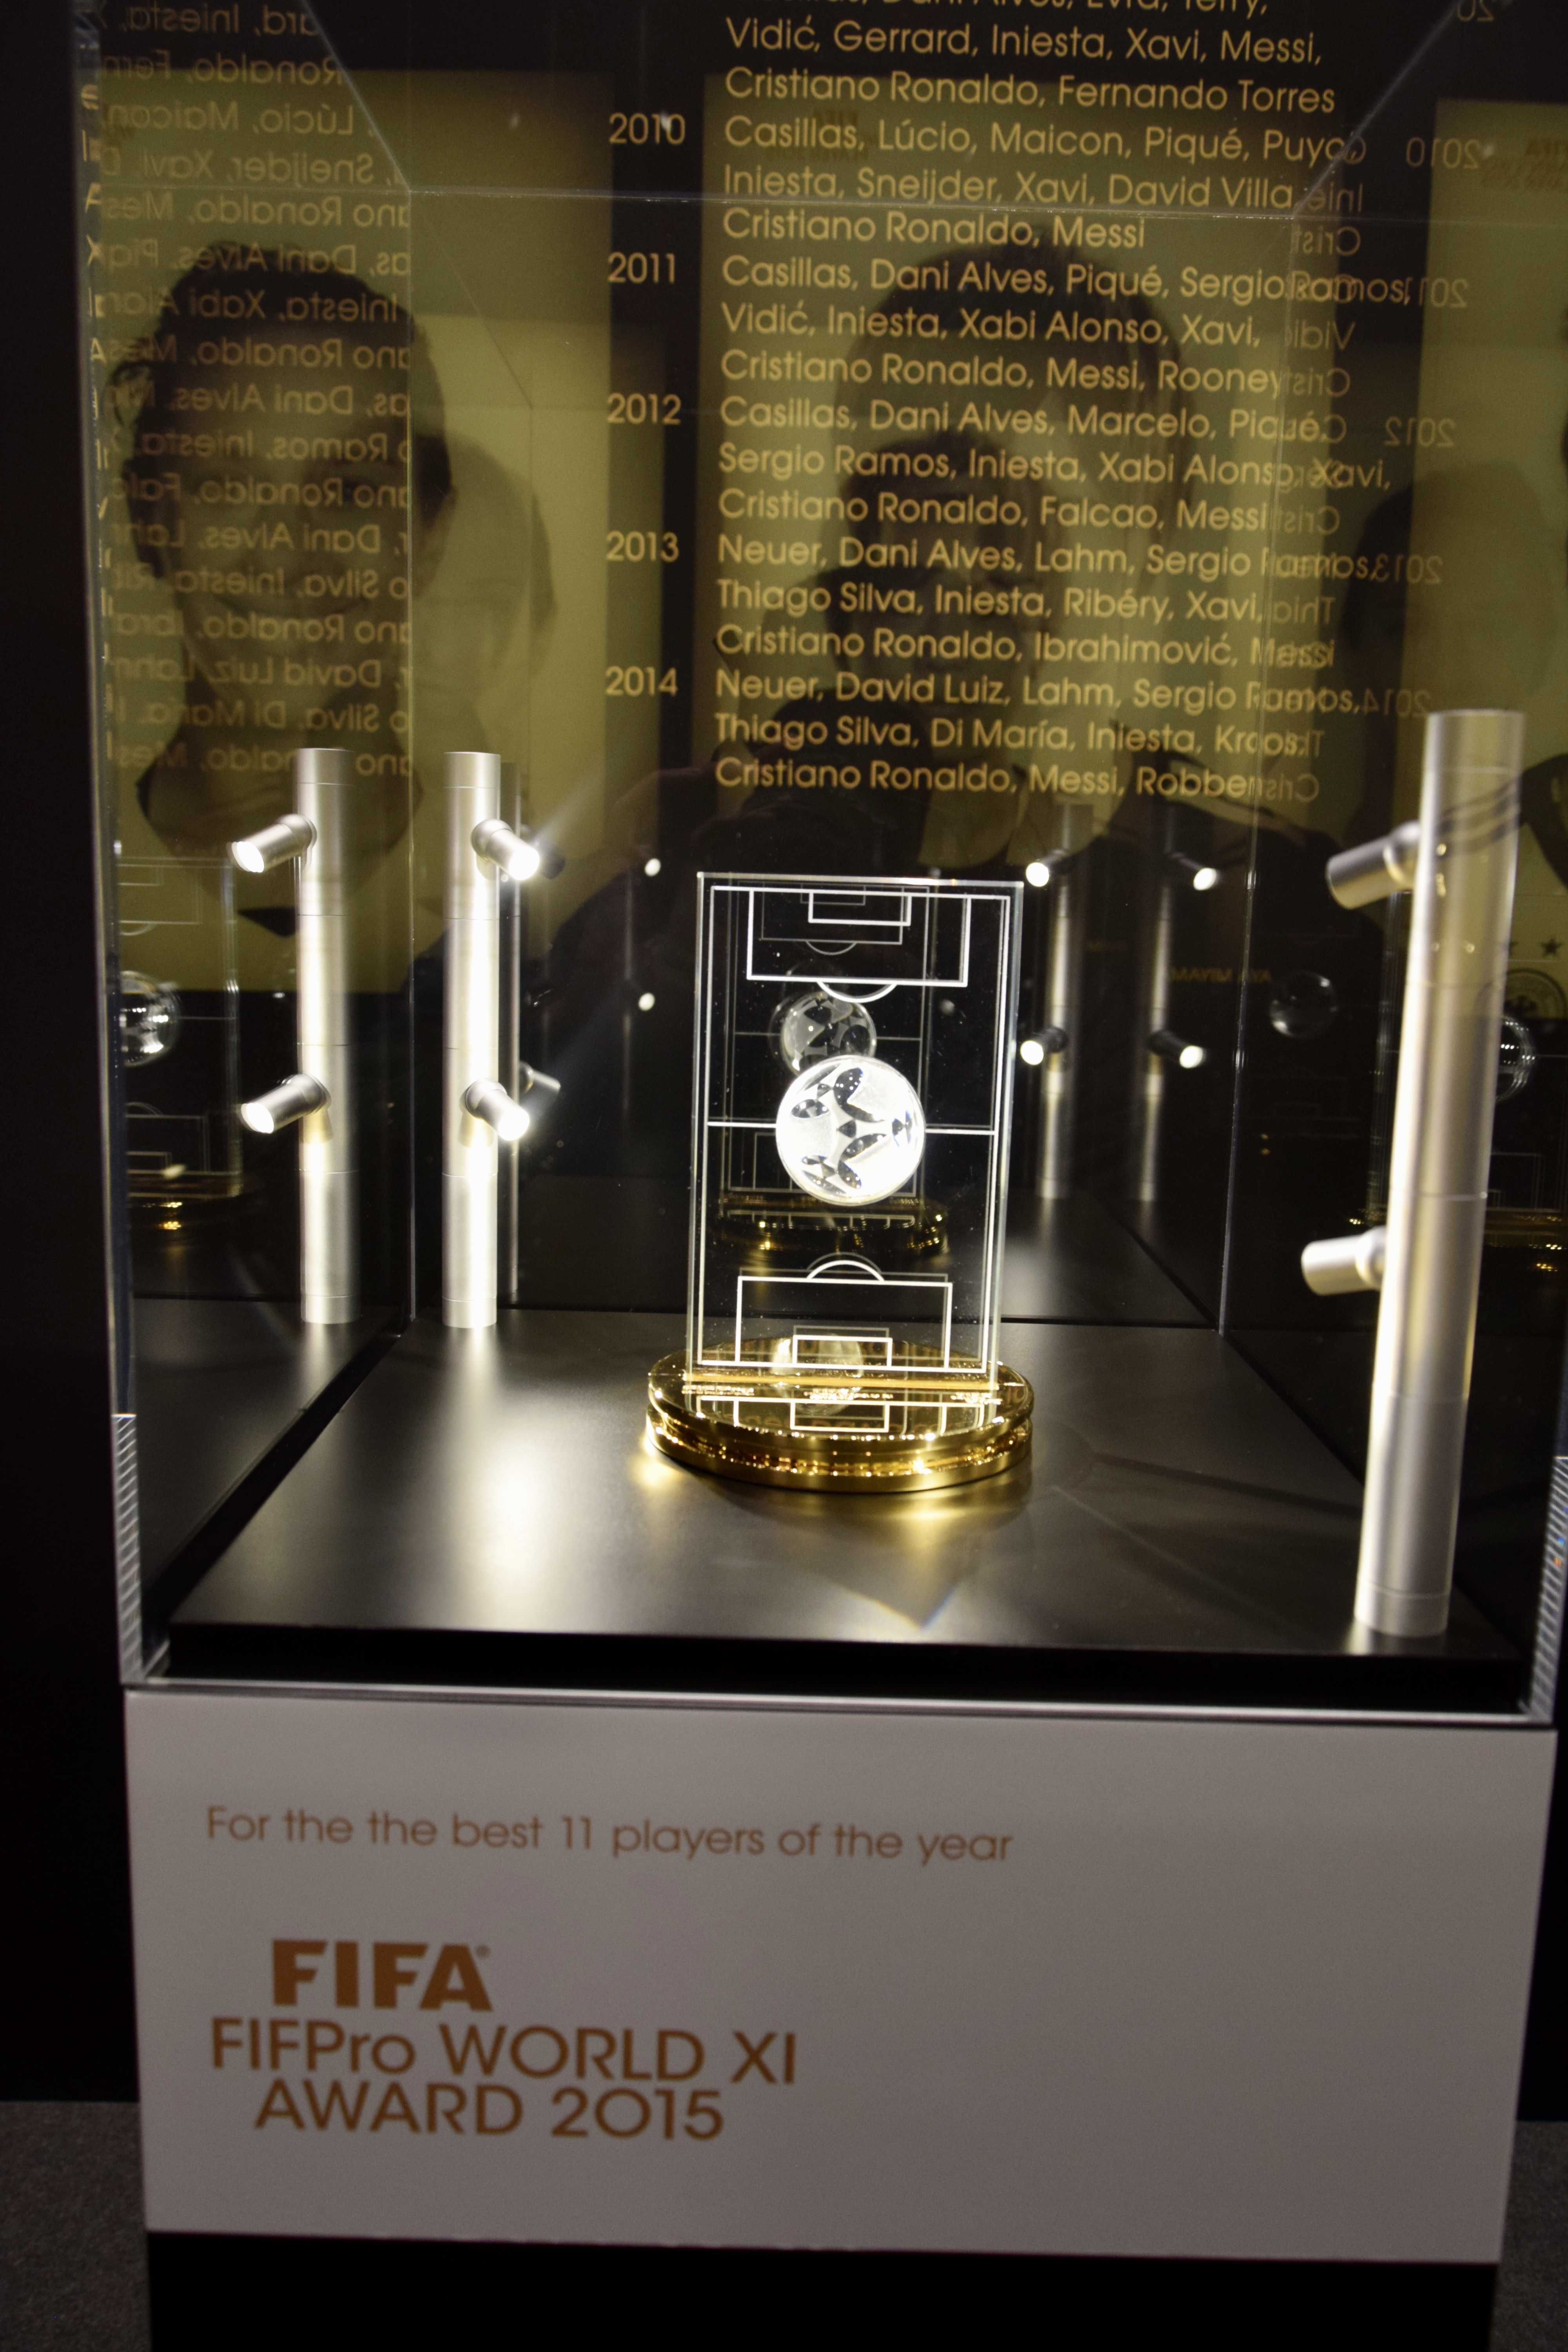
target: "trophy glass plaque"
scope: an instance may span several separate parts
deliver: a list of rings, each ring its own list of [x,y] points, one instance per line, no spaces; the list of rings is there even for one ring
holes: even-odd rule
[[[1027,1453],[1033,1393],[997,1357],[1017,974],[1020,885],[1000,882],[709,875],[699,877],[692,1208],[687,1351],[663,1359],[650,1377],[650,1431],[660,1450],[694,1467],[788,1487],[900,1492],[952,1485],[998,1472]]]

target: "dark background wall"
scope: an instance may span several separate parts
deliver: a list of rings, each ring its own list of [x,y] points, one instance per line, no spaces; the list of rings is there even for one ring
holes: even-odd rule
[[[5,687],[0,736],[1,1062],[6,1107],[0,1183],[0,1456],[5,1464],[0,1538],[0,1901],[6,1925],[0,1941],[0,2098],[131,2098],[135,2091],[123,1778],[111,1550],[109,1363],[100,1135],[93,828],[75,284],[77,241],[69,13],[63,0],[13,0],[0,26],[0,68],[6,93],[0,276],[7,351],[3,370],[5,546],[0,568]]]

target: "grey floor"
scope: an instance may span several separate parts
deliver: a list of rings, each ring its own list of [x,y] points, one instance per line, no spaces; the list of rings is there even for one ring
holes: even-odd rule
[[[150,2342],[144,2242],[142,2229],[138,2111],[132,2105],[99,2103],[0,2103],[0,2343],[7,2352],[144,2352]]]
[[[1494,2310],[1491,2352],[1562,2352],[1568,2340],[1568,2122],[1524,2123],[1517,2126],[1504,2256]]]
[[[6,2352],[146,2352],[150,2346],[144,2251],[142,2233],[136,2109],[121,2104],[0,2103],[0,2343]],[[1519,2126],[1504,2254],[1490,2352],[1562,2352],[1568,2340],[1568,2123],[1535,2123]]]

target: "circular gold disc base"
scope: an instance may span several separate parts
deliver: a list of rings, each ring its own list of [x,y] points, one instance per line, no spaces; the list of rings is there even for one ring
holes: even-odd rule
[[[868,1428],[792,1428],[776,1424],[781,1403],[762,1407],[775,1422],[721,1420],[695,1409],[686,1393],[687,1357],[682,1351],[661,1359],[648,1377],[648,1429],[656,1447],[677,1461],[707,1473],[805,1492],[906,1493],[932,1490],[991,1476],[1026,1458],[1031,1444],[1034,1396],[1029,1382],[1005,1366],[997,1366],[997,1394],[983,1414],[950,1412],[952,1419],[977,1421],[978,1425],[941,1430],[937,1408],[919,1409],[933,1426],[910,1433]],[[835,1415],[843,1413],[846,1401],[841,1392],[833,1400]],[[868,1389],[866,1406],[882,1402]]]

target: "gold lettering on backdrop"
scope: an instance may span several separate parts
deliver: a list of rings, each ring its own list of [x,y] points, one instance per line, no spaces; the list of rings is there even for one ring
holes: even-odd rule
[[[1550,519],[1562,488],[1552,434],[1516,448],[1489,422],[1500,344],[1531,345],[1563,166],[1554,123],[1467,100],[1369,156],[1344,12],[1308,34],[1196,0],[1179,21],[1154,9],[891,13],[709,11],[678,86],[480,74],[351,84],[300,10],[172,34],[153,8],[121,10],[89,112],[89,339],[100,385],[106,708],[126,840],[188,879],[230,832],[280,812],[290,747],[308,737],[344,744],[364,782],[356,853],[367,893],[413,866],[414,917],[381,910],[379,978],[440,936],[421,811],[442,749],[487,742],[514,761],[569,860],[533,913],[540,1052],[587,1034],[611,969],[657,1033],[681,993],[632,970],[675,889],[670,842],[716,866],[788,829],[880,864],[1013,871],[1093,832],[1171,820],[1359,837],[1405,814],[1421,720],[1446,699],[1512,698],[1557,741],[1552,653],[1564,616]],[[421,318],[412,299],[410,178],[373,126],[405,119],[432,193],[490,171],[517,237],[442,214],[468,295]],[[255,993],[289,982],[284,884],[239,885],[238,979]],[[1553,939],[1556,880],[1530,852],[1521,871],[1525,935]],[[218,987],[216,930],[193,925],[171,953]],[[1531,233],[1505,251],[1499,206],[1531,206]],[[623,1067],[613,1087],[632,1126],[648,1111]],[[526,427],[487,424],[513,395]]]
[[[708,426],[700,523],[695,722],[721,742],[721,801],[781,787],[908,796],[910,859],[963,865],[1003,850],[1017,864],[1053,836],[1058,805],[1080,799],[1100,824],[1141,781],[1129,762],[1086,760],[1128,721],[1197,775],[1216,753],[1214,731],[1251,709],[1267,674],[1300,656],[1296,641],[1267,635],[1259,587],[1269,528],[1268,499],[1194,500],[1194,487],[1263,442],[1278,472],[1285,451],[1336,446],[1328,370],[1288,363],[1289,236],[1264,215],[1297,202],[1278,133],[1252,126],[1254,87],[921,68],[843,79],[748,59],[709,86],[704,171],[711,206],[704,248],[703,409]],[[1279,796],[1230,756],[1210,800],[1251,809]],[[1032,54],[1098,58],[1104,37],[1064,31]],[[911,757],[872,758],[877,730],[892,724]]]

